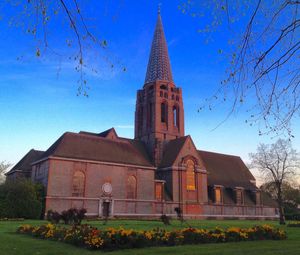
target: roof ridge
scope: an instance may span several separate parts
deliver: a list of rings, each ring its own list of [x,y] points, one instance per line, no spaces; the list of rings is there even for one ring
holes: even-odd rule
[[[225,156],[229,156],[234,157],[241,158],[241,157],[237,155],[229,154],[221,153],[212,151],[198,150],[196,151],[201,152],[216,154]]]

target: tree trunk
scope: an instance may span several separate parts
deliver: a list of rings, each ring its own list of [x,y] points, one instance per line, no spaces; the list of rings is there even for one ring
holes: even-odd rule
[[[285,220],[284,211],[282,199],[281,194],[281,188],[279,188],[278,191],[278,199],[279,215],[279,224],[281,225],[285,225]]]

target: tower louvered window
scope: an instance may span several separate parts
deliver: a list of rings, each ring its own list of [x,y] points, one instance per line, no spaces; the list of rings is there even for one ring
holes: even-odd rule
[[[162,103],[161,106],[161,121],[162,123],[166,123],[167,121],[167,105],[166,103]]]

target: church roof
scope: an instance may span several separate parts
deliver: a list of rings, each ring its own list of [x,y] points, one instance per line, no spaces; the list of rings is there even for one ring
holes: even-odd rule
[[[16,171],[29,172],[31,172],[31,163],[39,159],[44,152],[45,151],[41,151],[32,149],[13,167],[8,173],[7,171],[6,175],[9,175]]]
[[[76,133],[66,132],[42,155],[40,159],[44,159],[51,156],[74,159],[89,160],[124,164],[144,166],[149,167],[153,166],[146,152],[143,142],[129,139],[110,139],[85,133]]]
[[[116,135],[116,132],[114,128],[109,128],[111,129],[108,129],[100,133],[96,133],[84,131],[80,131],[79,134],[93,135],[96,136],[102,137],[106,137],[112,132],[114,132]]]
[[[147,68],[145,83],[153,82],[158,80],[162,80],[166,81],[171,82],[173,81],[168,50],[162,23],[160,12],[158,12],[157,22],[153,38],[150,55]]]
[[[239,156],[228,155],[217,153],[205,151],[198,151],[199,154],[203,161],[205,166],[208,173],[207,177],[208,185],[212,186],[215,185],[222,185],[225,187],[233,188],[238,187],[242,187],[246,189],[252,190],[256,190],[257,188],[253,182],[256,180],[247,167]]]
[[[172,166],[176,159],[178,155],[188,136],[184,136],[176,139],[170,140],[165,146],[163,154],[162,160],[159,166],[160,168]]]

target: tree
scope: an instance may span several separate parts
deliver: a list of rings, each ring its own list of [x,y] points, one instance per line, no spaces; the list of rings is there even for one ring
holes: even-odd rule
[[[202,19],[200,24],[204,24],[204,28],[198,31],[206,33],[225,31],[231,48],[226,52],[220,49],[220,54],[229,56],[227,74],[214,95],[206,100],[204,106],[210,109],[215,105],[215,101],[232,101],[232,107],[226,119],[243,106],[247,107],[248,117],[245,121],[251,125],[259,124],[259,134],[286,134],[290,137],[294,137],[291,127],[291,121],[300,115],[300,59],[299,55],[300,49],[300,0],[281,0],[277,1],[271,0],[267,1],[257,0],[253,1],[241,0],[234,1],[226,0],[203,1],[197,0],[182,1],[179,7],[182,12]],[[203,22],[203,17],[210,20],[209,24]]]
[[[34,184],[27,180],[23,179],[19,179],[14,181],[8,181],[0,185],[0,218],[4,217],[11,218],[17,218],[38,219],[40,218],[42,209],[42,203],[38,197],[38,192]]]
[[[290,184],[286,182],[282,184],[282,197],[284,205],[284,209],[285,215],[298,213],[298,205],[300,205],[300,186]],[[274,182],[269,182],[262,185],[261,185],[260,189],[265,192],[269,194],[275,201],[276,199],[276,186]]]
[[[5,175],[4,175],[9,167],[11,166],[11,164],[4,161],[1,161],[0,164],[0,183],[4,181],[5,179]]]
[[[293,149],[290,141],[288,140],[279,139],[275,143],[270,145],[262,144],[259,145],[256,153],[251,153],[249,154],[251,161],[251,167],[259,170],[265,179],[269,183],[274,183],[275,193],[274,191],[275,198],[278,204],[280,219],[279,217],[280,224],[285,224],[284,209],[283,187],[284,183],[287,183],[292,180],[296,176],[299,169],[299,155],[296,150]]]

